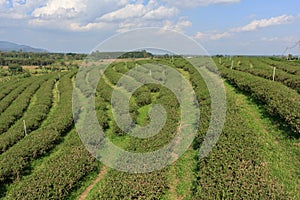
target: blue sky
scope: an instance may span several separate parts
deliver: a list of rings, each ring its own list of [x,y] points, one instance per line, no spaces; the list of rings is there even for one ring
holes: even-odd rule
[[[204,46],[209,53],[265,55],[281,54],[289,46],[293,46],[300,38],[300,0],[183,0],[179,1],[171,0],[149,0],[145,1],[141,0],[0,0],[0,40],[9,41],[39,47],[58,52],[88,52],[104,40],[116,34],[137,28],[150,27],[160,27],[181,32],[192,38]],[[298,48],[293,48],[288,53],[298,54]]]

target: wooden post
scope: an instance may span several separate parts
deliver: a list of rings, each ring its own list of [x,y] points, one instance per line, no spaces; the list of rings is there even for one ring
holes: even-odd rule
[[[234,64],[234,60],[232,60],[231,65],[231,69],[233,69]]]
[[[273,81],[275,81],[276,69],[276,67],[274,67],[273,72]]]
[[[219,64],[222,64],[222,58],[219,58]]]
[[[24,128],[24,134],[26,137],[27,133],[26,124],[25,120],[23,120]]]

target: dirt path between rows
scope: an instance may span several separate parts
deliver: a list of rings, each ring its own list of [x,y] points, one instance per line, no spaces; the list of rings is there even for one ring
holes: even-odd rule
[[[106,173],[107,171],[107,167],[105,166],[103,166],[100,172],[97,177],[86,189],[80,196],[78,199],[78,200],[82,200],[86,199],[87,196],[91,190],[103,177]]]

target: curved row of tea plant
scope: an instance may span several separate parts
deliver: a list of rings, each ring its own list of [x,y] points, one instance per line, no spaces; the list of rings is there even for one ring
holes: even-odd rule
[[[244,105],[239,102],[233,89],[227,86],[227,108],[226,123],[218,142],[208,156],[198,161],[197,179],[195,180],[192,199],[254,199],[289,199],[282,187],[275,179],[271,177],[268,166],[265,164],[260,145],[257,141],[257,137],[255,130],[248,126],[247,119],[241,113],[241,109]]]
[[[119,172],[115,170],[110,170],[96,190],[92,192],[88,199],[104,199],[111,198],[118,199],[116,198],[130,199],[134,198],[157,199],[161,198],[164,195],[168,188],[167,168],[163,170],[154,172],[147,174],[131,174]],[[131,112],[134,112],[134,110],[150,104],[159,104],[164,106],[168,115],[168,119],[166,124],[162,131],[156,136],[142,140],[134,138],[130,138],[128,147],[125,149],[130,151],[147,152],[155,150],[161,147],[172,139],[176,130],[179,116],[177,111],[179,106],[176,98],[171,91],[163,87],[150,84],[141,88],[134,92],[134,101],[136,105],[130,104]],[[205,84],[202,84],[200,76],[198,93],[202,100],[209,98],[201,89],[205,88]],[[144,74],[149,72],[144,68],[138,68],[136,74],[140,73],[139,81],[143,81],[146,78]],[[152,101],[145,101],[144,96],[149,96],[149,90],[152,94],[157,93]],[[209,113],[207,116],[202,118],[209,118]],[[137,113],[131,113],[135,116]],[[166,64],[171,65],[170,63],[166,62]],[[200,102],[204,105],[203,101]],[[209,106],[205,107],[209,109]],[[198,77],[194,79],[197,80]]]
[[[250,168],[243,168],[238,158],[242,159],[248,157],[262,161],[262,158],[256,158],[256,155],[259,155],[257,148],[252,148],[252,145],[256,145],[255,141],[255,137],[251,137],[246,134],[242,134],[244,129],[249,132],[249,128],[243,126],[246,122],[243,123],[236,119],[243,119],[236,107],[233,97],[227,95],[227,118],[224,131],[222,133],[220,139],[208,157],[198,161],[198,164],[194,186],[191,199],[240,199],[248,197],[243,194],[248,193],[254,196],[259,189],[260,194],[267,194],[271,193],[270,197],[274,196],[284,198],[282,191],[282,188],[271,181],[269,175],[265,170],[269,170],[263,166],[254,170]],[[209,122],[210,105],[207,90],[205,90],[205,84],[200,75],[194,72],[195,68],[189,68],[190,73],[193,86],[199,90],[195,89],[198,100],[202,111],[200,115],[200,123],[198,135],[194,144],[194,149],[198,149],[203,141],[203,137],[206,133]],[[185,69],[190,65],[182,63],[180,66]],[[235,176],[234,172],[241,174],[241,176]],[[231,130],[228,126],[232,127],[233,132],[227,132]],[[254,177],[251,173],[260,174]],[[245,183],[247,181],[247,183],[241,187],[240,183]],[[243,179],[246,175],[250,176],[247,179]],[[235,130],[239,131],[235,135]]]
[[[199,165],[197,175],[195,179],[193,195],[192,199],[238,198],[246,198],[247,196],[255,198],[262,197],[260,198],[286,199],[287,197],[280,186],[270,176],[267,168],[263,163],[263,159],[259,155],[258,148],[253,131],[248,128],[236,105],[234,97],[229,97],[229,111],[228,124],[223,133],[224,134],[211,156],[206,159],[199,161]],[[142,198],[157,199],[162,198],[168,189],[169,185],[167,177],[167,169],[151,173],[146,176],[140,174],[134,175],[119,172],[111,169],[96,189],[94,189],[88,199],[104,198],[123,198],[127,199],[136,198]],[[191,81],[198,99],[200,105],[201,113],[199,129],[196,140],[194,144],[194,149],[199,149],[199,146],[202,142],[208,126],[210,117],[210,102],[209,93],[203,80],[197,71],[187,63],[184,62],[176,66],[189,72]],[[132,151],[139,151],[143,152],[146,144],[136,143],[141,141],[132,139],[130,140],[128,149]],[[139,101],[140,91],[136,91],[135,102]],[[154,145],[150,145],[147,151],[151,150]],[[158,90],[162,92],[162,87]],[[168,103],[171,99],[167,98]]]
[[[167,182],[166,171],[164,170],[159,171],[146,174],[132,174],[124,173],[114,170],[110,170],[103,180],[101,181],[102,183],[95,193],[91,193],[90,198],[95,199],[114,199],[121,198],[125,199],[140,198],[148,198],[157,199],[163,195],[167,188]],[[177,114],[173,115],[171,111],[175,108],[169,109],[173,106],[171,102],[177,104],[176,97],[165,99],[167,95],[171,94],[162,94],[168,92],[160,90],[160,94],[155,102],[156,103],[163,104],[160,102],[163,102],[167,113],[170,114],[169,119],[166,124],[163,130],[157,135],[153,137],[142,140],[134,138],[130,138],[126,150],[130,151],[141,152],[148,152],[154,150],[160,147],[167,142],[172,138],[172,133],[174,133],[176,128],[173,117],[178,118]],[[150,102],[141,103],[145,102],[141,98],[141,102],[140,105],[131,105],[131,111],[134,112],[132,106],[136,109],[147,104],[152,103]],[[138,103],[141,97],[140,94],[147,92],[143,90],[144,91],[137,90],[134,97]],[[117,131],[112,127],[114,133],[119,137],[126,137]],[[169,107],[166,107],[167,103],[165,102],[169,102]]]
[[[32,80],[27,79],[26,81],[19,84],[16,84],[16,86],[13,86],[7,89],[9,90],[7,91],[4,90],[5,97],[0,101],[0,116],[12,103],[26,88],[32,84]]]
[[[48,158],[43,159],[43,164],[32,170],[31,174],[27,176],[22,180],[14,184],[13,189],[9,190],[6,196],[9,199],[23,198],[34,199],[61,199],[69,197],[70,193],[80,185],[83,179],[90,173],[100,168],[100,166],[86,149],[75,130],[71,130],[64,138],[62,143],[56,146]],[[106,129],[108,117],[106,114],[106,105],[103,100],[101,101],[96,101],[95,107],[97,110],[97,116],[101,125]],[[97,98],[102,98],[98,96]],[[87,79],[80,79],[83,80]]]
[[[300,62],[298,61],[288,61],[284,59],[277,59],[273,57],[274,58],[261,58],[261,61],[270,65],[273,67],[275,67],[284,71],[291,74],[296,75],[300,75]]]
[[[52,115],[47,120],[47,125],[31,133],[5,152],[0,155],[0,164],[1,168],[0,173],[0,185],[6,184],[12,181],[21,177],[26,171],[32,161],[44,155],[59,143],[66,132],[71,128],[73,124],[72,103],[72,91],[73,87],[71,78],[74,76],[74,72],[70,72],[61,78],[58,88],[60,92],[60,99]]]
[[[297,133],[300,133],[300,95],[295,91],[277,82],[273,82],[247,73],[228,69],[221,67],[222,76],[241,90],[248,92],[254,97],[266,105],[268,111],[271,115],[280,117],[283,120]]]
[[[31,107],[29,107],[22,118],[16,122],[13,126],[0,136],[0,155],[5,151],[24,137],[23,120],[26,122],[26,126],[27,134],[39,128],[41,123],[47,116],[49,112],[52,105],[53,94],[52,91],[55,83],[58,79],[58,76],[55,74],[49,76],[49,80],[44,82],[36,93],[36,100]]]
[[[18,119],[22,117],[25,111],[28,107],[32,98],[35,93],[40,87],[42,83],[46,81],[49,77],[41,77],[43,78],[38,78],[34,80],[31,80],[34,82],[31,84],[29,84],[25,86],[26,88],[21,94],[17,95],[17,96],[7,109],[0,116],[0,133],[2,133],[8,130],[12,124],[14,124]]]
[[[4,84],[0,89],[0,100],[1,100],[7,96],[9,94],[15,89],[19,87],[21,85],[21,81],[17,82],[18,81],[11,81],[11,82]]]
[[[239,199],[251,197],[255,198],[259,197],[279,197],[283,199],[286,197],[281,188],[275,181],[271,180],[265,166],[257,164],[247,161],[250,159],[256,159],[255,162],[262,162],[263,158],[259,155],[257,143],[255,141],[255,135],[252,130],[247,127],[243,117],[237,107],[237,100],[231,94],[227,92],[227,117],[225,127],[217,144],[213,149],[209,156],[198,161],[198,165],[195,180],[191,199]],[[174,63],[189,72],[191,81],[194,87],[200,106],[200,119],[198,135],[194,143],[194,149],[197,150],[203,141],[203,138],[209,125],[210,115],[210,102],[209,95],[202,77],[196,72],[195,68],[191,67],[188,63],[183,61]],[[258,192],[259,190],[259,195],[255,196]],[[241,183],[245,184],[241,187]],[[248,177],[244,179],[247,175]]]
[[[60,150],[50,154],[50,157],[44,160],[42,165],[33,170],[31,174],[25,177],[21,181],[14,184],[12,189],[6,194],[6,199],[64,199],[68,197],[70,193],[77,185],[79,181],[92,171],[96,169],[98,164],[95,160],[85,148],[75,130],[71,130],[64,139],[64,142],[60,144]]]
[[[251,58],[239,57],[238,59],[240,63],[236,65],[235,64],[234,69],[252,74],[258,76],[271,80],[272,80],[273,76],[273,67],[270,65],[261,61],[262,59],[255,58]],[[275,75],[275,81],[276,81],[280,82],[289,87],[296,90],[296,91],[300,93],[300,76],[288,73],[280,69],[277,69]],[[229,63],[225,66],[230,67]]]

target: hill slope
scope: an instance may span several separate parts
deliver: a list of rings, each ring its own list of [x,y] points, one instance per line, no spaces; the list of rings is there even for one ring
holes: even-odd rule
[[[43,49],[35,48],[25,45],[21,45],[10,42],[4,41],[0,41],[0,51],[6,52],[15,51],[32,52],[47,52],[47,50]]]

